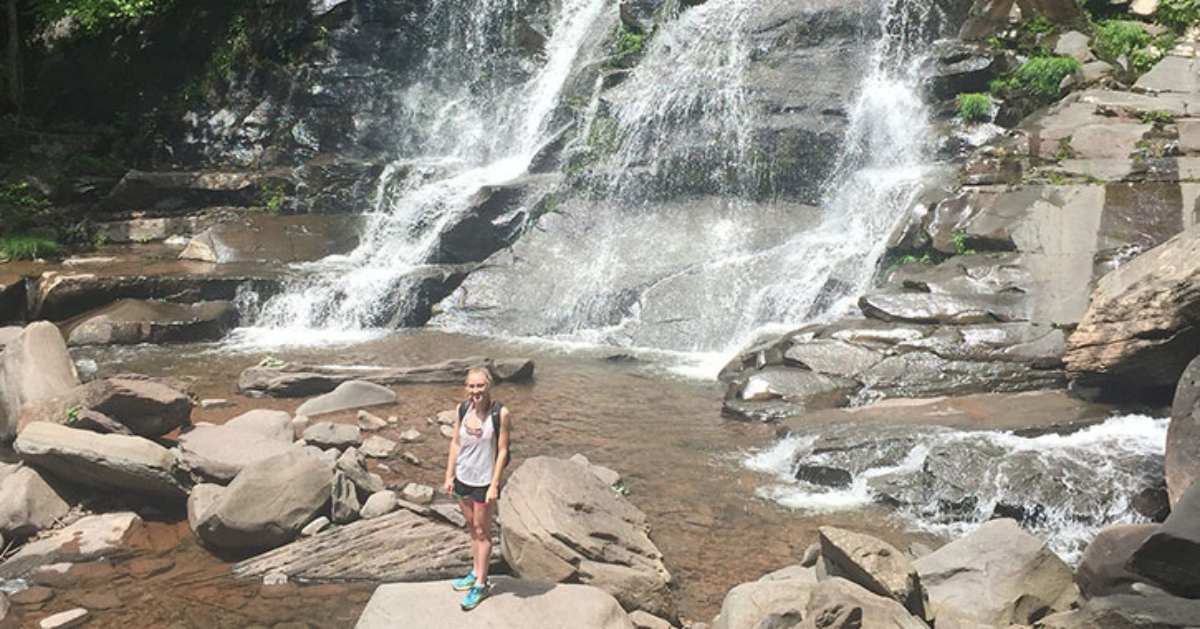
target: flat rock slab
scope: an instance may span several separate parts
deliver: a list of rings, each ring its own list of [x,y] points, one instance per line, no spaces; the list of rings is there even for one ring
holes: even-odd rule
[[[396,393],[384,386],[370,382],[359,380],[350,380],[340,384],[331,392],[305,402],[296,410],[297,414],[311,417],[351,409],[391,404],[395,402],[397,398]]]
[[[218,340],[237,323],[237,311],[230,301],[207,301],[190,304],[182,304],[152,300],[123,299],[80,316],[65,324],[64,331],[69,346],[186,342]]]
[[[72,524],[45,537],[28,542],[14,555],[0,565],[0,578],[14,578],[21,577],[37,567],[49,564],[67,562],[75,563],[95,560],[101,557],[110,557],[126,551],[132,538],[143,530],[142,519],[134,513],[123,512],[85,517]]]
[[[219,426],[199,426],[181,435],[178,441],[181,465],[204,478],[221,483],[229,483],[244,468],[265,459],[284,453],[293,447],[290,441],[286,443],[259,434],[223,425]]]
[[[434,383],[461,383],[469,369],[479,367],[489,368],[496,382],[523,382],[533,378],[534,362],[527,359],[493,359],[482,357],[470,357],[421,366],[401,367],[321,366],[298,364],[287,364],[277,367],[254,367],[244,370],[239,379],[239,389],[244,392],[259,391],[275,397],[298,397],[331,391],[341,383],[351,380],[360,380],[382,385]]]
[[[495,629],[505,627],[520,627],[524,629],[560,629],[567,626],[594,629],[633,629],[634,625],[613,597],[597,588],[584,585],[552,584],[500,577],[494,580],[491,596],[475,610],[466,613],[460,609],[461,594],[453,591],[446,582],[389,584],[378,587],[356,625],[356,629],[393,629],[400,626],[406,629]]]
[[[234,575],[241,578],[260,577],[269,573],[284,573],[292,580],[315,582],[360,581],[419,581],[460,576],[470,569],[472,561],[470,538],[462,528],[406,510],[399,510],[380,517],[360,521],[306,538],[238,563],[233,568]],[[447,609],[457,609],[457,603]]]
[[[161,436],[186,424],[190,419],[192,402],[187,393],[175,387],[182,386],[170,380],[153,378],[132,374],[125,374],[75,387],[58,396],[26,407],[21,415],[19,423],[22,427],[31,422],[71,423],[72,409],[87,409],[96,411],[120,423],[139,436],[152,438]]]
[[[109,491],[143,493],[181,501],[187,494],[174,476],[175,458],[170,451],[154,442],[141,437],[111,434],[104,435],[45,422],[35,422],[24,428],[13,445],[20,457],[34,466],[48,470],[62,479]]]
[[[292,262],[313,261],[330,255],[349,252],[357,243],[357,226],[362,217],[354,215],[330,215],[308,214],[280,216],[267,214],[249,214],[234,220],[213,225],[194,237],[180,254],[180,258],[216,263],[247,262],[251,261]]]

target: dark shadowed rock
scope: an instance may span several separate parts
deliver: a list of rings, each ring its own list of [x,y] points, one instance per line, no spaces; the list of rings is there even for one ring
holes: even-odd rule
[[[1179,380],[1171,409],[1171,419],[1167,436],[1165,460],[1165,471],[1167,487],[1171,504],[1177,503],[1187,489],[1200,478],[1200,355],[1189,363]]]
[[[932,620],[926,595],[917,572],[906,555],[888,543],[870,536],[834,527],[820,527],[819,538],[826,575],[843,577],[878,595],[889,598],[901,604],[913,615],[926,620]]]
[[[1089,600],[1083,604],[1079,610],[1054,614],[1043,619],[1036,624],[1037,629],[1193,629],[1200,615],[1200,600],[1158,595],[1113,595]]]
[[[74,319],[63,325],[70,346],[151,343],[187,342],[218,340],[237,323],[237,311],[229,301],[215,301],[181,304],[159,301],[123,299]]]
[[[167,212],[193,208],[220,206],[237,206],[246,207],[258,204],[259,175],[251,173],[225,172],[148,172],[135,170],[128,172],[106,197],[102,204],[108,209],[118,211],[134,210]]]
[[[1131,585],[1143,579],[1129,569],[1129,563],[1134,553],[1159,526],[1154,524],[1123,524],[1108,526],[1099,532],[1088,545],[1081,559],[1076,572],[1076,581],[1083,595],[1088,598],[1096,598],[1118,594],[1132,593]]]
[[[1196,570],[1200,562],[1200,483],[1193,483],[1174,506],[1170,515],[1135,551],[1129,564],[1131,570],[1145,579],[1172,593],[1189,598],[1200,598],[1200,570]]]
[[[158,437],[187,424],[190,419],[192,401],[186,393],[173,387],[171,381],[129,374],[94,381],[73,388],[61,395],[27,407],[21,415],[21,425],[37,421],[68,423],[74,409],[90,409],[101,413],[123,424],[135,434],[146,437]]]

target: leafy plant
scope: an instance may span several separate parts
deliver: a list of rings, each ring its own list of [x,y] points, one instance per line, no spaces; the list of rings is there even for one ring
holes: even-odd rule
[[[957,104],[957,115],[963,122],[975,122],[988,120],[991,114],[992,102],[990,95],[983,93],[964,93],[958,95],[956,100]]]
[[[928,252],[919,257],[909,254],[902,256],[895,261],[895,266],[901,266],[913,263],[918,263],[928,265],[933,264],[934,260]]]
[[[1146,124],[1152,124],[1156,123],[1163,124],[1169,124],[1174,122],[1174,117],[1170,112],[1159,110],[1153,110],[1151,111],[1144,111],[1139,114],[1140,121]]]
[[[612,55],[608,63],[615,67],[625,67],[628,63],[641,54],[645,46],[646,35],[636,31],[627,29],[622,22],[618,27]]]
[[[1010,77],[994,80],[988,85],[992,92],[998,95],[1018,91],[1042,98],[1051,98],[1059,94],[1062,80],[1079,69],[1080,65],[1076,58],[1060,56],[1037,56],[1026,60]]]
[[[1200,0],[1160,0],[1154,19],[1159,23],[1180,32],[1200,20]]]
[[[282,184],[276,183],[265,183],[260,191],[259,198],[262,205],[272,214],[279,214],[283,209],[287,199],[286,192]]]
[[[951,236],[951,242],[954,247],[956,255],[973,255],[977,253],[974,249],[967,246],[967,234],[963,231],[954,231]]]
[[[10,260],[25,259],[33,259],[53,255],[59,252],[60,248],[57,242],[51,239],[39,236],[27,235],[9,235],[0,237],[0,259]]]
[[[1033,18],[1025,22],[1022,26],[1025,31],[1033,35],[1050,33],[1055,30],[1055,26],[1043,15],[1038,15]]]
[[[1144,48],[1150,41],[1150,37],[1140,24],[1131,21],[1117,20],[1110,20],[1100,24],[1096,31],[1092,46],[1101,58],[1111,61],[1115,60],[1122,55],[1130,55],[1136,50]]]
[[[75,18],[86,30],[94,30],[100,28],[113,21],[142,17],[159,13],[171,6],[174,0],[34,0],[32,4],[35,12],[40,19],[50,22],[66,17]]]

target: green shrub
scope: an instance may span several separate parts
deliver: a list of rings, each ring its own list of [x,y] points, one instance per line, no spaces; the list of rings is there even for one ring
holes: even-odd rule
[[[1156,22],[1180,32],[1200,20],[1200,0],[1160,0],[1155,16]]]
[[[0,259],[12,260],[21,259],[32,259],[57,254],[60,246],[54,241],[44,237],[24,235],[0,236]]]
[[[1170,112],[1161,110],[1154,110],[1150,111],[1144,111],[1139,114],[1140,121],[1147,124],[1159,123],[1164,124],[1169,124],[1174,122],[1174,117]]]
[[[1037,56],[1029,59],[1016,70],[1010,78],[993,80],[989,86],[993,93],[1000,94],[1015,91],[1021,91],[1037,97],[1051,98],[1059,94],[1059,86],[1064,78],[1079,69],[1080,65],[1076,59],[1070,57],[1054,56]]]
[[[1130,55],[1135,51],[1143,48],[1150,43],[1150,36],[1138,23],[1129,21],[1111,20],[1102,23],[1097,29],[1094,39],[1094,48],[1101,58],[1111,61],[1116,59],[1122,55]]]
[[[991,97],[985,93],[964,93],[957,96],[957,114],[960,119],[965,122],[971,122],[984,121],[990,118],[992,104]]]
[[[977,253],[974,249],[967,246],[967,234],[962,231],[956,231],[952,233],[951,240],[955,250],[956,255],[973,255]]]
[[[1022,26],[1025,31],[1033,35],[1052,33],[1055,29],[1054,25],[1044,15],[1038,15],[1033,18],[1025,22]]]
[[[609,64],[615,67],[625,67],[643,52],[646,39],[645,34],[627,29],[622,22],[618,27],[617,34]]]

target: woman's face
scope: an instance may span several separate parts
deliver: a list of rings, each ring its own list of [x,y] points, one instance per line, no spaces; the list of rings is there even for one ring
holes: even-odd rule
[[[490,386],[487,380],[483,375],[477,374],[470,374],[466,381],[465,388],[468,398],[474,403],[481,402],[488,394]]]

